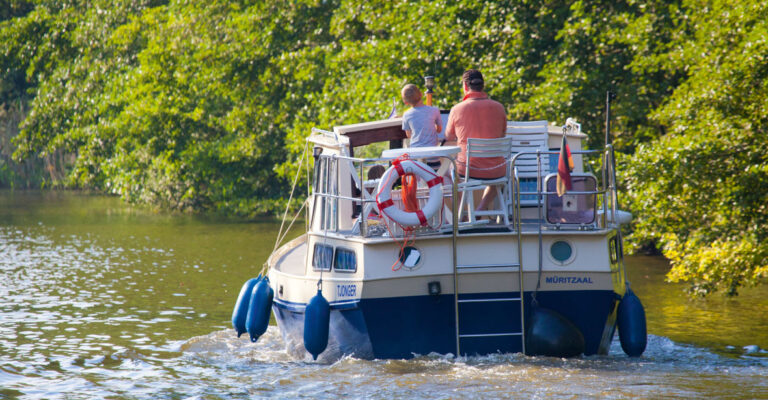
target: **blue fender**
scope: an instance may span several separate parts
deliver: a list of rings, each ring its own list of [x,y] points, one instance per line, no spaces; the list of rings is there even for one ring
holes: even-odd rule
[[[312,355],[315,361],[319,354],[323,352],[327,346],[329,334],[330,310],[330,306],[328,302],[323,296],[321,290],[318,290],[317,294],[310,300],[305,310],[304,329],[304,344],[307,351]]]
[[[250,336],[251,342],[256,342],[258,338],[266,332],[269,322],[274,293],[273,289],[270,287],[268,278],[264,277],[253,288],[248,309],[246,323],[246,328]]]
[[[257,278],[253,278],[245,282],[242,287],[234,307],[232,317],[232,324],[236,332],[238,337],[247,331],[246,326],[246,322],[248,309],[251,298],[251,294],[254,287],[262,278],[260,274]]]
[[[526,354],[534,356],[571,357],[585,353],[585,340],[580,329],[564,316],[553,310],[538,306],[532,306],[526,328],[525,344]]]
[[[637,297],[628,286],[627,290],[619,305],[617,313],[617,322],[621,347],[626,354],[631,357],[639,357],[645,350],[647,343],[647,334],[646,321],[644,309],[638,297]]]

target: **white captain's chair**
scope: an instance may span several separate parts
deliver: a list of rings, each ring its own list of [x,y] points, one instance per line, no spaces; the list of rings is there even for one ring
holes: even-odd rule
[[[466,211],[470,225],[477,223],[477,217],[484,216],[494,216],[501,217],[506,225],[509,225],[508,210],[508,195],[510,188],[508,175],[509,171],[508,165],[505,166],[506,175],[493,179],[484,179],[470,178],[471,173],[471,159],[501,157],[504,163],[507,164],[511,154],[512,142],[512,137],[490,139],[468,138],[467,142],[465,175],[462,182],[458,182],[457,189],[462,192],[459,208],[459,221],[463,219],[466,203]],[[476,210],[472,193],[476,190],[481,190],[487,187],[494,187],[496,191],[496,203],[499,208],[490,208],[486,210]]]
[[[549,155],[541,154],[540,165],[535,151],[547,152],[549,148],[548,143],[548,121],[544,120],[536,121],[507,121],[507,136],[512,138],[512,155],[526,153],[517,157],[513,166],[515,174],[510,174],[511,179],[516,177],[520,186],[520,191],[530,193],[536,192],[539,181],[549,173]],[[534,194],[520,195],[520,206],[538,206],[539,202]],[[511,192],[507,192],[508,196],[507,201],[510,206],[514,205]],[[510,213],[515,212],[510,209]]]

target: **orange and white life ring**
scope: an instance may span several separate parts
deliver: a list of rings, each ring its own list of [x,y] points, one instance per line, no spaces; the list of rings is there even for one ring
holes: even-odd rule
[[[376,201],[381,214],[404,226],[428,226],[428,220],[440,210],[443,204],[442,194],[442,177],[436,175],[430,167],[418,161],[407,159],[396,159],[381,177],[377,190]],[[391,197],[392,186],[398,177],[401,177],[407,173],[411,173],[425,181],[429,189],[429,197],[424,207],[413,212],[407,212],[396,207]]]

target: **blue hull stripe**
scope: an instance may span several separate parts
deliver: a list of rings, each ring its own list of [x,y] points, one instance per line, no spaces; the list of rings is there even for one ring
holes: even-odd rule
[[[455,353],[456,347],[454,301],[452,293],[447,295],[365,299],[355,302],[339,302],[332,305],[328,350],[323,355],[334,359],[348,353],[361,358],[410,358],[417,354],[442,353]],[[489,337],[461,337],[462,354],[466,355],[522,352],[519,300],[495,302],[471,302],[459,304],[460,330],[461,335],[498,335]],[[540,306],[555,310],[573,322],[583,333],[586,343],[586,355],[595,354],[600,349],[606,322],[613,323],[616,297],[613,291],[580,291],[538,292],[537,297]],[[282,333],[291,352],[301,352],[303,340],[303,313],[305,305],[275,300],[273,308]],[[459,299],[507,299],[517,297],[518,293],[505,292],[461,295]],[[524,297],[526,311],[530,309],[531,292],[527,292]]]
[[[306,303],[289,302],[289,301],[278,299],[274,299],[273,302],[283,309],[291,310],[291,311],[303,313],[307,305]],[[341,301],[329,302],[331,310],[345,310],[357,308],[360,300],[348,300],[346,301]]]

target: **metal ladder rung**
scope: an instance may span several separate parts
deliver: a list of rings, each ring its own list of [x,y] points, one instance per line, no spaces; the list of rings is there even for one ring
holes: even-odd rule
[[[521,264],[515,263],[511,264],[490,264],[468,265],[457,265],[457,269],[466,269],[489,268],[519,268]]]
[[[476,210],[472,213],[476,216],[487,216],[500,215],[504,213],[504,210]]]
[[[480,334],[461,334],[460,333],[459,338],[464,338],[485,337],[490,337],[511,336],[521,336],[523,332],[510,332],[508,333],[502,333]]]
[[[518,298],[500,298],[478,299],[460,299],[459,298],[458,303],[463,303],[482,302],[492,302],[513,301],[520,301],[520,300],[519,296]]]

